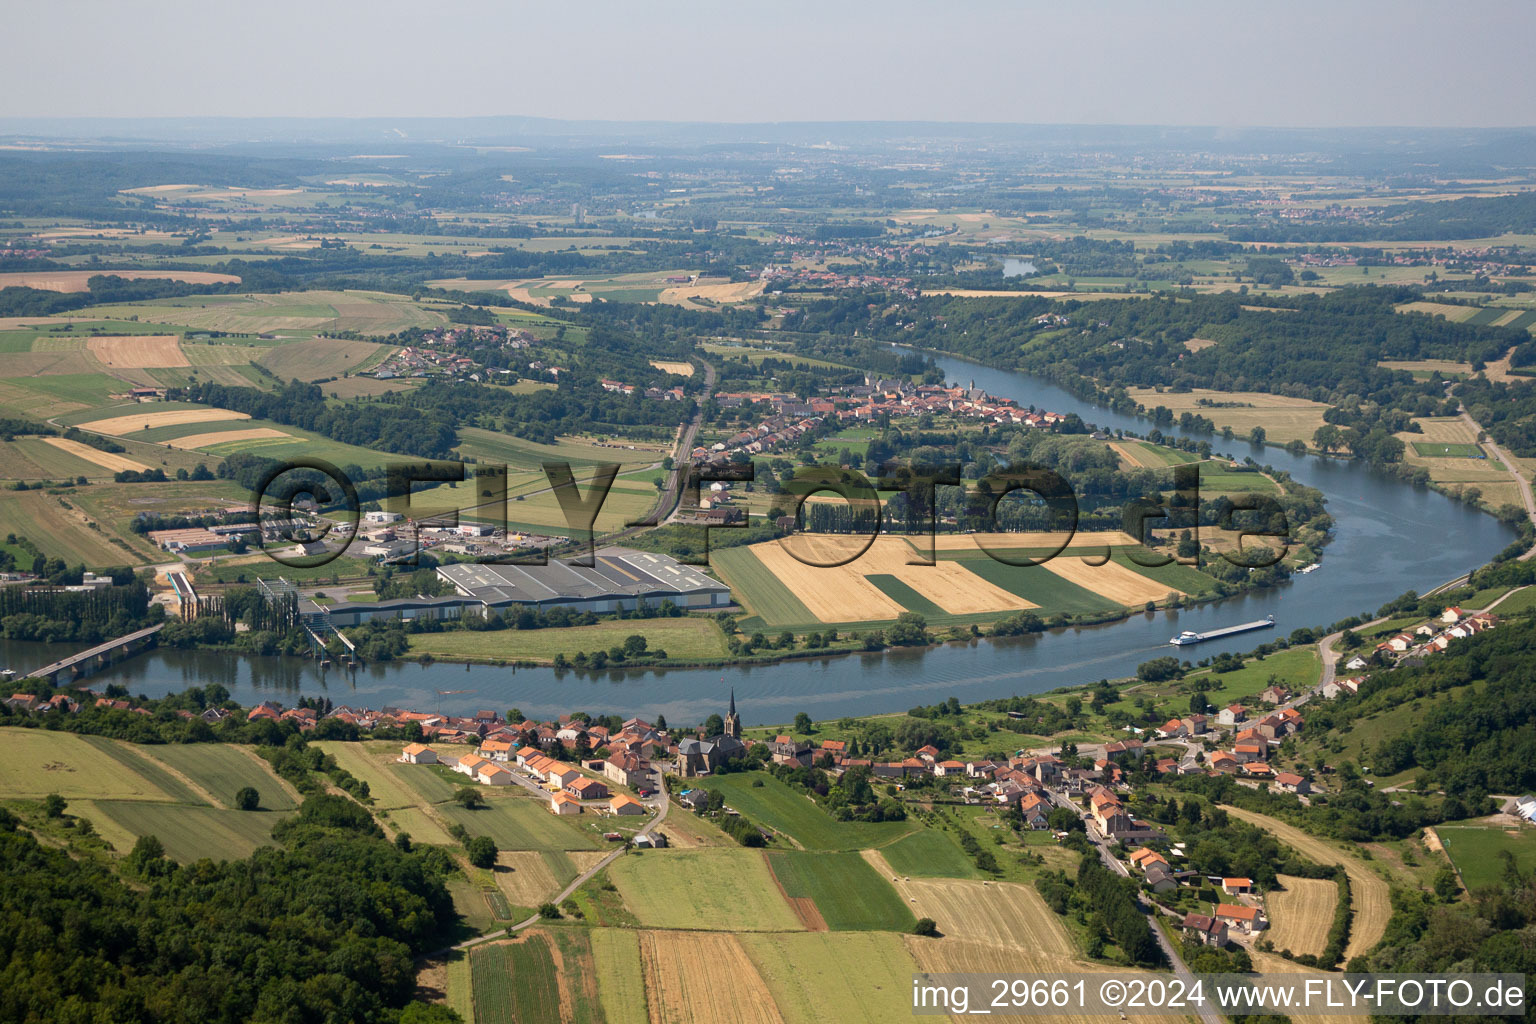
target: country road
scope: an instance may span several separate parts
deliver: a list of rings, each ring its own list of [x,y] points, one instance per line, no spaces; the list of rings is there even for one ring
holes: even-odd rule
[[[1138,894],[1137,903],[1147,918],[1149,928],[1177,978],[1193,988],[1195,977],[1156,919],[1161,911]],[[1130,877],[1129,870],[1110,852],[1108,840],[1099,834],[1094,823],[1088,820],[1084,825],[1088,839],[1092,842],[1101,860],[1107,868],[1121,877]],[[1200,1007],[1198,1014],[1203,1024],[1223,1024],[1223,1019],[1208,998]],[[1057,806],[1070,809],[1074,814],[1081,815],[1083,811],[1064,794],[1056,791],[1047,792]]]
[[[528,918],[497,931],[479,936],[461,943],[421,955],[418,960],[430,960],[510,936],[535,924],[541,919],[537,913]],[[549,901],[557,906],[629,849],[630,844],[626,842],[576,877],[572,882]],[[659,790],[659,807],[657,817],[639,834],[650,834],[663,823],[670,811],[670,799],[663,780]]]
[[[1536,499],[1531,485],[1508,455],[1470,415],[1463,405],[1459,410],[1462,420],[1473,429],[1475,436],[1486,437],[1480,443],[1495,456],[1515,480],[1527,514],[1533,524],[1536,524]],[[1519,560],[1524,561],[1536,556],[1536,544],[1520,555]]]

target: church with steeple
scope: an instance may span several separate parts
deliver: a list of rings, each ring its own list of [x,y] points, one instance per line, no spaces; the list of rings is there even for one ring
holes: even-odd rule
[[[742,729],[741,720],[734,701],[734,690],[732,689],[727,713],[724,718],[722,733],[714,737],[685,739],[679,743],[676,764],[676,774],[685,778],[709,774],[730,758],[742,756],[746,750],[746,745],[741,739]]]
[[[732,688],[730,695],[729,707],[728,712],[724,719],[723,735],[740,740],[742,733],[741,723],[734,700],[734,689]]]

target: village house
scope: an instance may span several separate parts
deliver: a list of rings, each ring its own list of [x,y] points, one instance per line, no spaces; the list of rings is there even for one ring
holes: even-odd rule
[[[650,765],[631,752],[623,751],[611,755],[603,762],[602,773],[610,780],[620,785],[632,788],[640,788],[649,784],[650,778]]]
[[[607,798],[612,794],[608,786],[603,782],[593,778],[581,776],[564,785],[564,791],[580,799],[586,800],[603,799]]]
[[[1311,786],[1308,780],[1298,774],[1283,772],[1275,774],[1274,782],[1277,789],[1296,794],[1307,794],[1311,792]]]
[[[1260,930],[1265,926],[1260,913],[1256,908],[1226,904],[1220,904],[1217,909],[1215,916],[1217,920],[1224,922],[1231,928],[1237,928],[1247,934],[1251,934]]]
[[[554,815],[574,815],[581,814],[583,810],[581,803],[578,799],[564,792],[557,792],[551,797],[550,810]]]
[[[436,752],[426,745],[417,743],[408,745],[403,749],[400,759],[403,763],[418,764],[435,764],[439,762]]]
[[[472,778],[476,777],[481,766],[490,763],[485,759],[473,754],[468,754],[460,758],[453,770]]]
[[[1272,685],[1259,693],[1258,697],[1262,701],[1270,704],[1277,705],[1284,703],[1289,697],[1289,692],[1285,689],[1277,685]]]
[[[645,813],[645,807],[641,802],[629,796],[621,794],[610,799],[609,811],[615,815],[640,815]]]
[[[1161,864],[1164,868],[1168,867],[1168,860],[1159,852],[1146,847],[1140,847],[1132,852],[1128,858],[1133,866],[1144,873],[1154,864]]]
[[[1222,891],[1228,895],[1250,895],[1253,890],[1253,879],[1244,877],[1224,877],[1222,881]]]
[[[1028,793],[1019,799],[1019,811],[1026,827],[1035,830],[1043,830],[1049,827],[1048,816],[1054,805],[1050,800],[1035,793]]]
[[[797,740],[787,735],[780,735],[770,742],[769,747],[772,760],[775,764],[795,764],[808,765],[811,760],[811,746],[808,741]]]
[[[1226,945],[1228,941],[1228,927],[1226,923],[1211,916],[1191,913],[1182,920],[1181,929],[1186,936],[1198,939],[1202,944],[1218,948]]]
[[[481,741],[477,752],[481,757],[503,763],[512,760],[514,745],[512,741],[504,739],[490,738]]]
[[[1247,714],[1247,708],[1241,705],[1232,705],[1220,710],[1217,715],[1217,723],[1224,726],[1234,726],[1246,720]]]
[[[487,761],[481,765],[475,776],[481,784],[495,786],[510,785],[513,780],[511,771],[503,765]]]

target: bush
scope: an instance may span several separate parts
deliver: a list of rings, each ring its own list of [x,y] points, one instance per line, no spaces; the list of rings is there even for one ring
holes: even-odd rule
[[[553,920],[561,918],[561,911],[553,903],[543,903],[538,910],[538,915],[542,918],[548,920]]]

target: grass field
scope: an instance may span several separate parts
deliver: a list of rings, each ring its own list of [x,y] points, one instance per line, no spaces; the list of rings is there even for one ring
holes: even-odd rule
[[[278,778],[265,763],[250,751],[230,744],[206,743],[202,744],[167,744],[136,748],[142,753],[191,778],[226,807],[233,807],[236,791],[247,786],[255,788],[261,796],[261,808],[268,810],[282,811],[297,808],[297,802],[290,786]]]
[[[835,931],[908,931],[916,919],[891,886],[856,852],[822,852],[776,851],[767,855],[770,868],[790,900],[810,900],[826,927]]]
[[[280,333],[303,337],[348,330],[367,335],[390,335],[411,327],[430,327],[446,325],[448,319],[442,313],[427,309],[405,296],[361,291],[313,291],[300,293],[205,295],[152,301],[130,305],[96,307],[92,312],[105,318],[126,319],[137,316],[140,322],[183,325],[191,328],[241,334]]]
[[[788,1024],[822,1024],[831,1020],[843,1024],[885,1024],[911,1015],[910,985],[915,966],[900,936],[867,932],[742,935],[740,940],[771,993],[773,1002]]]
[[[838,822],[810,800],[778,780],[760,773],[718,775],[707,782],[706,788],[720,790],[729,806],[744,814],[756,824],[772,829],[807,850],[854,850],[883,846],[917,829],[914,822]],[[764,783],[759,787],[752,786],[755,780]]]
[[[452,823],[462,824],[472,835],[487,835],[495,841],[500,850],[566,851],[597,848],[598,842],[591,834],[567,820],[550,813],[545,802],[523,792],[493,795],[488,801],[489,807],[477,810],[467,810],[453,803],[441,804],[439,811],[443,818]]]
[[[31,540],[47,557],[64,559],[67,563],[100,566],[139,564],[147,560],[143,552],[125,540],[117,540],[112,522],[103,522],[83,511],[78,500],[72,495],[57,495],[35,490],[23,492],[0,490],[0,519],[6,533],[14,532]]]
[[[153,766],[129,760],[133,755],[125,753],[113,757],[114,741],[97,739],[95,743],[72,733],[17,728],[7,730],[0,738],[0,798],[40,798],[54,792],[71,799],[134,800],[169,802],[184,800],[195,803],[196,797],[180,784],[160,785],[151,776]]]
[[[1524,826],[1511,829],[1495,825],[1440,825],[1435,828],[1444,848],[1469,891],[1475,891],[1481,887],[1496,884],[1505,873],[1504,852],[1511,854],[1522,874],[1529,874],[1536,866],[1536,831]]]
[[[713,621],[704,618],[684,617],[673,619],[647,619],[623,620],[560,629],[508,630],[479,632],[457,631],[417,634],[410,637],[411,653],[431,653],[434,657],[470,661],[552,661],[556,654],[564,653],[568,658],[578,652],[605,651],[635,634],[646,637],[650,650],[665,650],[670,658],[723,659],[728,653],[724,635]]]
[[[643,970],[641,964],[638,933],[630,929],[595,928],[590,931],[590,941],[601,1005],[607,1024],[648,1024]]]
[[[880,852],[895,873],[905,876],[962,878],[967,879],[979,877],[975,867],[946,830],[922,829],[882,848]]]
[[[634,464],[659,462],[668,453],[670,446],[664,443],[633,447],[627,444],[601,445],[569,438],[551,446],[525,440],[511,435],[473,427],[464,427],[459,430],[462,441],[457,451],[466,458],[530,470],[537,470],[549,461],[569,461],[573,466],[606,463]]]
[[[1461,458],[1487,458],[1480,445],[1467,443],[1441,443],[1429,441],[1413,441],[1412,446],[1417,455],[1428,458],[1444,457]]]
[[[797,931],[804,927],[781,894],[761,850],[737,849],[668,850],[665,854],[621,857],[609,869],[610,877],[628,907],[643,927],[732,931]]]
[[[204,858],[227,860],[243,858],[262,845],[275,845],[270,837],[271,829],[289,814],[261,811],[252,812],[134,800],[99,800],[89,801],[95,815],[133,836],[154,835],[160,839],[168,856],[179,862],[188,863]]]
[[[1278,950],[1287,950],[1294,954],[1321,954],[1325,948],[1338,898],[1338,885],[1330,879],[1311,879],[1280,875],[1278,879],[1283,888],[1271,891],[1265,898],[1269,927],[1264,934]]]

